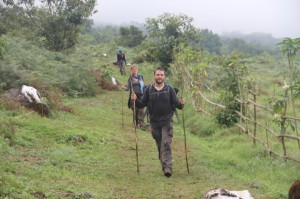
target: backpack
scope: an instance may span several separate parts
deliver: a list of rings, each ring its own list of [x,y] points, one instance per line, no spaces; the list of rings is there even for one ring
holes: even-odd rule
[[[140,83],[141,91],[142,95],[143,94],[145,89],[144,80],[142,75],[138,74],[138,78]],[[128,103],[128,107],[130,110],[131,106],[131,95],[130,97],[131,93],[131,89],[130,88]],[[129,82],[131,77],[128,79]]]

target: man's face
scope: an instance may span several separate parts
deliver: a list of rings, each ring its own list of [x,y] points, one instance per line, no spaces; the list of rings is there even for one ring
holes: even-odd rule
[[[165,76],[164,71],[158,70],[156,70],[155,73],[155,82],[158,84],[162,84],[164,82],[165,78]]]

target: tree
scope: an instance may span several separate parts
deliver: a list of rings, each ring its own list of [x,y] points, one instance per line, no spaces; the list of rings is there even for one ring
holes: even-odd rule
[[[145,38],[143,35],[143,32],[136,27],[132,25],[129,27],[120,27],[121,43],[125,46],[131,47],[135,47],[141,44],[142,42]]]
[[[193,19],[183,14],[176,15],[168,13],[165,13],[157,18],[147,18],[145,26],[148,32],[148,47],[151,54],[167,69],[169,65],[173,60],[173,49],[177,47],[178,45],[182,43],[185,45],[192,45],[198,41],[197,33],[198,34],[200,29],[195,28],[192,24]]]
[[[15,2],[11,0],[5,0],[4,3],[8,6],[12,6],[12,8],[23,8],[26,14],[25,17],[29,19],[34,26],[38,30],[38,34],[44,37],[46,46],[51,50],[58,51],[64,49],[69,48],[75,45],[77,39],[80,32],[81,28],[88,17],[94,13],[94,8],[97,0],[40,0],[41,5],[36,6],[34,0],[19,0]]]
[[[200,31],[200,36],[201,40],[199,43],[199,47],[201,50],[201,51],[205,50],[211,53],[221,54],[221,51],[222,43],[219,36],[211,31],[207,29],[205,29]]]

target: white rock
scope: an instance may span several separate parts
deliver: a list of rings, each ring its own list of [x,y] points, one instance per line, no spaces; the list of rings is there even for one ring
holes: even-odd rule
[[[216,189],[209,190],[202,198],[203,199],[254,199],[251,195],[249,191],[248,190],[236,191],[231,191],[224,189],[220,188],[216,188]]]
[[[113,85],[117,85],[117,82],[115,78],[113,77],[111,77]]]
[[[39,103],[40,101],[41,103],[40,95],[39,93],[34,87],[23,85],[21,89],[21,93],[26,97],[28,101],[32,103],[33,101],[34,103],[34,101]]]

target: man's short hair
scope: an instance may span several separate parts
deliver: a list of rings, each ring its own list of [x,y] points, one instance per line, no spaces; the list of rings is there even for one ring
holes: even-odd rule
[[[155,75],[157,70],[165,72],[164,68],[162,67],[157,67],[154,71],[154,75]]]

